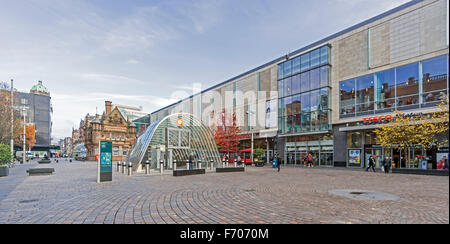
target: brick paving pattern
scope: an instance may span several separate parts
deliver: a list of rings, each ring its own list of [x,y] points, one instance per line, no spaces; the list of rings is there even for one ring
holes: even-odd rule
[[[325,224],[394,223],[449,223],[449,177],[375,173],[356,170],[313,168],[296,168],[282,167],[280,174],[270,167],[258,168],[248,167],[246,173],[208,173],[204,175],[177,177],[155,174],[150,176],[142,175],[127,176],[113,171],[113,182],[96,184],[96,162],[70,162],[62,160],[58,163],[43,166],[33,163],[17,166],[11,169],[10,176],[0,178],[0,223],[51,223],[74,224],[261,224],[298,224],[321,223]],[[398,200],[359,200],[331,194],[331,190],[358,189],[362,191],[380,192],[398,196]],[[55,173],[50,176],[27,176],[26,168],[55,167]]]

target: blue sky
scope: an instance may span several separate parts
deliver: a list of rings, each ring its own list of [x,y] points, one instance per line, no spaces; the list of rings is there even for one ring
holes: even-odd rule
[[[192,93],[188,88],[194,83],[200,83],[203,88],[207,88],[337,32],[407,2],[407,0],[244,0],[100,0],[0,0],[0,82],[14,79],[16,88],[21,91],[27,91],[40,79],[51,92],[54,110],[53,117],[53,135],[55,139],[71,135],[72,126],[77,127],[81,118],[87,113],[95,114],[96,106],[99,112],[103,111],[105,99],[114,103],[135,106],[143,106],[146,112],[151,112]]]

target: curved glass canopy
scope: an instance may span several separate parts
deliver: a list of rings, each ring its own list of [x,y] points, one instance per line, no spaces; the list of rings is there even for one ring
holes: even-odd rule
[[[192,115],[185,113],[177,113],[168,116],[150,125],[142,135],[137,139],[136,143],[126,161],[133,163],[133,170],[141,169],[145,162],[149,161],[152,169],[160,168],[160,162],[164,162],[164,168],[173,168],[175,163],[180,164],[188,162],[190,155],[194,160],[199,161],[204,164],[212,162],[216,168],[220,163],[220,156],[211,131],[207,126],[203,125],[201,121]]]

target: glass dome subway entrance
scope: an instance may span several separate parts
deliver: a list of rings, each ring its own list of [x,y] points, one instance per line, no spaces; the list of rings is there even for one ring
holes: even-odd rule
[[[168,116],[150,125],[144,133],[137,139],[136,143],[127,159],[127,162],[132,162],[134,171],[140,171],[148,160],[152,169],[160,169],[160,162],[164,162],[164,169],[173,169],[175,163],[177,167],[184,167],[189,160],[189,158],[193,159],[204,167],[213,163],[214,167],[220,166],[220,159],[217,147],[211,130],[198,119],[191,114],[183,113],[177,113]]]

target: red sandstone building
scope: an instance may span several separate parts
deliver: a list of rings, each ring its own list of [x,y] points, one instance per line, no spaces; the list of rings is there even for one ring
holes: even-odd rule
[[[98,115],[92,116],[87,115],[84,121],[84,127],[79,130],[84,132],[84,142],[87,152],[87,160],[95,160],[99,152],[99,141],[103,140],[112,141],[113,147],[113,161],[121,161],[125,159],[130,151],[136,140],[136,126],[131,122],[125,119],[120,111],[115,107],[112,111],[112,102],[108,101],[105,101],[105,111],[102,116]]]

